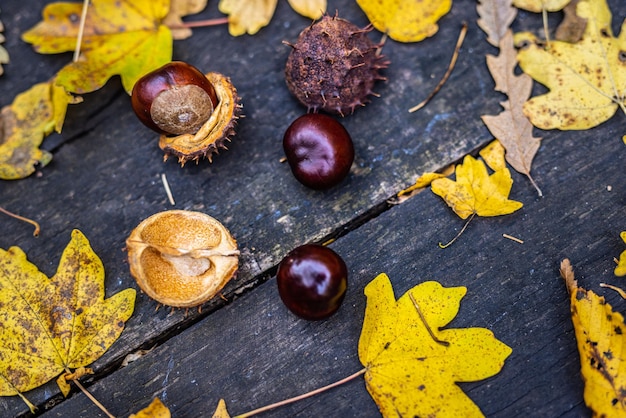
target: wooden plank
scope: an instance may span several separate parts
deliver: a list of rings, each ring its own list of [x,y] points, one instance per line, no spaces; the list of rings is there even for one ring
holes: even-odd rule
[[[540,199],[522,175],[515,174],[512,196],[526,205],[513,215],[493,218],[476,218],[457,242],[443,251],[436,243],[450,239],[464,223],[451,212],[440,199],[428,190],[389,210],[331,245],[346,261],[351,274],[348,294],[341,310],[327,321],[309,322],[296,318],[283,307],[272,279],[157,348],[146,356],[93,385],[90,390],[118,416],[124,416],[149,404],[152,397],[161,397],[176,417],[210,415],[220,397],[225,398],[233,415],[319,387],[359,370],[357,347],[365,304],[363,287],[380,272],[389,274],[398,297],[415,284],[434,279],[446,286],[466,286],[469,290],[451,327],[487,327],[514,350],[500,374],[488,380],[460,385],[488,416],[590,416],[582,401],[582,384],[578,354],[570,318],[567,292],[557,272],[561,259],[570,256],[581,285],[604,295],[614,308],[623,312],[626,303],[613,292],[599,287],[599,282],[620,283],[613,275],[614,257],[625,249],[618,232],[625,229],[623,163],[626,149],[618,138],[625,121],[617,118],[587,135],[577,134],[577,140],[570,140],[572,133],[555,133],[536,163],[535,172],[546,194]],[[320,416],[375,416],[377,411],[361,379],[300,403],[275,410],[267,417]],[[98,410],[80,393],[43,416],[93,416]],[[504,233],[521,238],[523,245],[503,237]]]
[[[418,44],[406,45],[388,41],[383,51],[393,60],[385,82],[376,87],[381,96],[343,121],[355,140],[358,158],[348,181],[325,194],[306,190],[293,179],[286,164],[280,164],[282,133],[290,122],[304,111],[284,88],[282,69],[289,50],[280,41],[293,40],[309,22],[280,1],[273,23],[253,37],[231,38],[223,28],[198,29],[191,39],[175,43],[175,58],[230,75],[241,94],[246,115],[229,150],[207,163],[180,169],[174,161],[163,164],[154,136],[137,123],[118,81],[113,79],[103,90],[86,96],[87,103],[71,108],[63,135],[49,138],[44,146],[54,151],[54,162],[29,179],[0,183],[0,205],[42,222],[41,237],[33,239],[29,225],[1,217],[0,248],[18,244],[45,273],[52,275],[72,228],[82,229],[107,268],[107,293],[136,286],[129,274],[123,247],[126,236],[140,220],[155,212],[171,208],[159,179],[164,172],[172,186],[177,208],[201,210],[223,220],[238,240],[243,252],[241,272],[224,293],[230,300],[267,274],[291,247],[320,238],[384,203],[387,198],[412,183],[421,172],[444,166],[491,139],[479,115],[498,112],[500,96],[492,92],[493,84],[484,64],[484,54],[495,52],[475,24],[475,2],[457,1],[435,37]],[[609,271],[606,259],[597,259],[604,244],[612,244],[611,256],[617,256],[622,248],[616,233],[623,229],[623,180],[612,175],[613,192],[605,194],[606,167],[584,159],[601,145],[609,168],[623,167],[622,144],[616,139],[624,132],[622,119],[617,119],[591,132],[549,133],[534,174],[548,196],[536,202],[534,193],[524,179],[516,178],[523,196],[538,205],[535,221],[527,214],[510,217],[522,239],[539,230],[552,232],[536,242],[558,257],[547,257],[531,251],[521,258],[519,270],[546,284],[552,277],[565,240],[577,243],[582,231],[578,224],[595,216],[605,204],[610,222],[589,232],[604,234],[590,241],[592,257],[583,243],[573,248],[572,258],[581,260],[581,275]],[[389,271],[395,281],[401,272],[428,271],[406,257],[422,258],[420,253],[398,248],[403,239],[419,249],[426,245],[402,234],[407,217],[424,216],[414,234],[426,234],[434,241],[449,239],[456,231],[441,222],[460,224],[435,198],[424,211],[417,203],[392,209],[383,219],[395,219],[397,223],[363,236],[363,232],[381,225],[369,223],[337,243],[336,248],[360,248],[349,260],[365,272],[384,270],[382,261],[371,254],[385,254],[398,272]],[[189,332],[212,322],[231,327],[223,312],[237,311],[240,300],[212,315],[210,311],[225,304],[219,299],[205,306],[202,314],[155,310],[156,303],[139,294],[136,310],[119,342],[93,366],[101,376],[111,372],[130,351],[163,343],[182,329],[206,317]],[[554,333],[542,334],[537,329],[548,316],[526,317],[541,308],[536,301],[526,301],[526,291],[537,293],[544,288],[536,283],[519,285],[520,278],[481,286],[489,290],[496,307],[474,307],[468,314],[466,325],[482,325],[472,320],[485,316],[484,325],[507,324],[497,335],[505,341],[516,325],[535,348],[523,361],[532,362],[557,333],[569,331],[569,356],[575,354],[566,315],[553,324]],[[39,21],[40,2],[8,0],[1,6],[12,63],[0,80],[2,106],[27,87],[50,77],[70,57],[36,55],[19,40],[19,34]],[[436,252],[422,261],[446,268],[460,283],[469,284],[461,274],[470,262],[515,262],[503,252],[512,244],[504,240],[489,253],[479,240],[477,245],[455,246],[445,252]],[[445,69],[462,20],[471,23],[466,42],[450,81],[428,107],[411,116],[405,111],[426,96]],[[268,400],[259,388],[255,371],[274,372],[274,363],[260,361],[267,369],[251,369],[248,386],[233,378],[225,392],[200,401],[212,406],[217,396],[230,396],[243,410]],[[341,377],[352,365],[359,366],[353,351],[359,328],[356,320],[345,347],[334,346],[335,336],[322,353],[347,364],[328,376],[328,365],[305,369],[324,377]],[[287,357],[283,354],[287,384],[263,389],[282,399],[285,386],[304,390],[294,372],[304,370],[300,358]],[[362,26],[368,23],[354,2],[342,0],[330,6]],[[58,392],[53,382],[27,394],[38,405],[55,401]],[[13,417],[27,410],[18,398],[1,398],[0,414]],[[252,357],[243,334],[230,346],[222,333],[218,343],[242,357]],[[473,392],[486,391],[483,405],[500,401],[491,389],[480,383],[470,387]],[[155,387],[148,385],[143,395],[123,406],[130,410],[148,401]],[[281,322],[298,333],[329,326]],[[541,28],[539,16],[524,15],[518,24],[530,28]],[[276,331],[263,341],[271,346],[275,339],[284,338],[286,347],[298,342]],[[549,305],[562,301],[562,288],[552,284]],[[262,301],[270,297],[271,285],[265,285],[251,293]],[[250,306],[245,312],[256,316],[257,331],[267,326],[258,310]],[[353,316],[358,317],[363,301],[353,291]],[[494,223],[477,222],[469,230],[489,232]],[[519,374],[530,382],[533,373],[546,369],[534,366]],[[502,300],[496,290],[501,286],[518,298]],[[531,407],[546,386],[527,393]],[[368,401],[363,392],[353,405],[340,408],[359,408]],[[585,174],[589,189],[581,188],[576,169]],[[580,190],[592,190],[595,201],[580,198]],[[484,271],[474,267],[474,278],[490,275],[493,267]],[[255,394],[248,404],[237,401],[252,390]],[[505,314],[496,309],[511,304],[517,309]],[[574,193],[580,202],[559,202]],[[564,359],[547,357],[543,366]],[[218,15],[213,4],[210,11],[199,17]],[[81,408],[68,402],[68,414]],[[321,378],[311,378],[311,387],[323,382]],[[345,409],[348,417],[361,409]],[[467,299],[480,297],[470,289]],[[354,286],[374,277],[370,273]],[[570,362],[566,374],[577,368]],[[268,373],[267,382],[278,382]],[[187,392],[194,384],[179,389]],[[540,383],[550,386],[548,377]]]

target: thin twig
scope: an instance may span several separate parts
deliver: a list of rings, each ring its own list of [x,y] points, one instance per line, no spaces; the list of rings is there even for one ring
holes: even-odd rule
[[[74,52],[73,61],[74,62],[78,61],[80,55],[80,51],[81,47],[85,24],[89,4],[89,0],[84,0],[78,32],[75,50]]]
[[[0,208],[0,212],[1,212],[16,219],[26,222],[34,226],[33,236],[37,237],[39,235],[40,231],[40,227],[39,223],[33,220],[16,214],[5,209],[1,207]]]
[[[115,416],[110,413],[89,391],[80,383],[78,379],[72,379],[72,380],[81,391],[99,408],[110,418],[115,418]]]
[[[425,100],[413,107],[409,109],[409,112],[412,113],[420,109],[426,105],[439,91],[445,83],[449,77],[456,63],[459,53],[461,47],[467,32],[467,23],[463,23],[452,57],[447,70],[443,77],[433,91],[429,95]]]
[[[365,373],[368,369],[364,368],[353,374],[349,376],[331,384],[325,386],[304,394],[288,399],[265,406],[245,413],[240,415],[235,416],[234,418],[247,418],[260,413],[268,411],[277,407],[283,406],[315,395],[340,385],[345,383]]]
[[[449,246],[455,242],[466,229],[468,226],[470,222],[474,217],[477,214],[474,212],[468,219],[461,230],[459,232],[452,240],[445,244],[439,243],[438,244],[439,247],[443,249],[447,248]]]
[[[624,299],[626,299],[626,292],[624,289],[620,288],[619,287],[604,283],[600,283],[599,286],[602,287],[611,289],[615,291]]]
[[[161,178],[166,194],[171,205],[174,207],[175,203],[169,184],[166,177],[165,173],[163,173],[162,175],[161,173]]]
[[[448,347],[450,344],[448,341],[442,340],[437,337],[432,330],[428,324],[417,302],[413,296],[411,292],[409,292],[409,297],[411,300],[420,318],[424,324],[428,332],[433,340],[437,343],[444,346]]]
[[[174,25],[168,25],[168,28],[173,29],[180,29],[189,28],[202,27],[215,26],[229,23],[228,16],[223,18],[219,18],[203,20],[190,22],[182,22],[182,24]]]
[[[524,242],[523,240],[505,233],[502,234],[503,237],[511,240],[520,244],[524,244]]]

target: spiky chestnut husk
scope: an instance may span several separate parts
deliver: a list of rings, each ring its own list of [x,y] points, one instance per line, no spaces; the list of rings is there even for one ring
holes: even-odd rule
[[[177,157],[181,166],[191,160],[198,162],[202,158],[206,158],[212,161],[213,154],[218,154],[220,149],[228,149],[224,144],[234,135],[237,120],[241,117],[241,105],[235,88],[228,77],[218,73],[210,72],[205,75],[213,86],[218,99],[218,103],[210,117],[195,134],[184,134],[176,136],[161,135],[159,141],[159,147],[165,152],[164,161],[171,156]]]
[[[381,45],[373,43],[367,36],[372,27],[360,28],[345,19],[324,15],[321,19],[305,29],[301,32],[295,45],[288,44],[293,48],[287,60],[285,72],[287,85],[292,94],[311,111],[316,112],[321,110],[343,116],[353,112],[355,108],[363,106],[369,101],[368,96],[374,94],[372,89],[376,81],[387,79],[379,74],[379,70],[386,68],[390,62],[379,51]]]

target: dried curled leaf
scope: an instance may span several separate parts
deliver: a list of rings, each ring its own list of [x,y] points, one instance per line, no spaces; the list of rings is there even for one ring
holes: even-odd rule
[[[582,39],[576,43],[552,41],[549,48],[532,34],[524,32],[515,35],[515,44],[521,48],[518,54],[519,63],[523,71],[537,81],[551,89],[548,93],[532,98],[524,104],[524,113],[530,120],[533,125],[543,129],[559,129],[564,130],[587,129],[598,125],[611,118],[626,101],[626,59],[623,46],[626,42],[626,26],[622,28],[619,38],[614,38],[611,27],[611,14],[605,0],[588,0],[578,2],[577,14],[588,21]]]
[[[482,380],[497,374],[512,351],[509,347],[496,339],[490,330],[482,328],[443,329],[458,313],[460,302],[466,292],[465,287],[445,288],[433,281],[422,283],[414,287],[397,300],[389,279],[383,272],[365,287],[367,302],[365,316],[358,349],[359,359],[366,368],[365,378],[367,389],[385,417],[441,416],[460,417],[483,416],[479,409],[456,383]]]
[[[224,142],[229,141],[235,130],[235,125],[241,109],[236,89],[231,83],[229,78],[219,73],[207,73],[206,76],[214,87],[219,102],[207,122],[194,134],[184,134],[176,136],[160,135],[159,146],[165,153],[165,161],[171,154],[177,157],[182,166],[189,160],[197,161],[201,158],[206,157],[211,161],[213,153],[217,153],[220,148],[225,148]]]
[[[390,38],[400,42],[417,42],[434,35],[438,30],[437,21],[451,10],[452,0],[357,0],[357,4],[361,7],[374,27],[381,32],[387,33]]]
[[[76,62],[72,62],[61,69],[57,76],[57,83],[65,87],[68,92],[82,93],[94,91],[102,87],[111,76],[120,75],[125,89],[130,95],[134,84],[140,77],[170,61],[172,56],[172,33],[162,22],[169,10],[169,0],[144,0],[128,1],[106,0],[93,0],[89,4],[81,46],[81,58]],[[59,53],[75,50],[80,21],[82,3],[51,3],[44,8],[42,21],[22,35],[24,40],[32,44],[38,53]]]
[[[70,242],[63,252],[56,274],[50,280],[26,259],[26,255],[19,247],[12,247],[5,251],[0,248],[0,315],[4,324],[0,329],[0,396],[10,396],[38,387],[63,372],[69,373],[68,369],[80,369],[101,357],[121,333],[134,308],[135,289],[126,289],[105,300],[104,279],[104,269],[100,260],[91,248],[88,241],[80,231],[74,229]]]
[[[621,254],[617,265],[613,273],[617,276],[626,276],[626,250],[621,253]],[[622,231],[620,235],[620,236],[625,243],[626,243],[626,231]]]
[[[517,63],[516,53],[513,44],[513,36],[511,31],[507,31],[499,44],[500,52],[498,56],[487,55],[487,65],[496,84],[494,89],[507,95],[507,100],[500,102],[504,110],[496,116],[486,115],[482,116],[483,121],[490,131],[502,144],[506,150],[506,159],[516,171],[526,175],[541,195],[541,191],[535,183],[530,174],[532,162],[541,144],[541,138],[533,136],[533,126],[524,114],[523,105],[530,96],[533,83],[531,77],[526,74],[514,74]]]
[[[225,227],[217,220],[203,213],[180,210],[172,210],[155,214],[141,222],[131,233],[126,242],[131,273],[142,290],[150,297],[165,305],[177,307],[193,307],[202,304],[217,294],[233,276],[237,270],[239,253],[236,242]]]
[[[593,292],[578,286],[569,260],[565,259],[561,264],[561,276],[564,280],[570,296],[570,303],[571,315],[576,337],[581,363],[581,373],[585,383],[584,396],[585,403],[594,412],[593,416],[612,417],[626,417],[626,344],[624,344],[624,336],[626,329],[623,316],[612,308],[604,299]]]
[[[52,158],[51,154],[38,148],[44,138],[54,130],[60,133],[67,107],[71,103],[78,103],[80,99],[67,94],[65,90],[51,82],[37,84],[26,91],[17,95],[12,104],[4,107],[0,113],[0,179],[11,180],[27,177],[35,171],[35,165],[45,166]]]

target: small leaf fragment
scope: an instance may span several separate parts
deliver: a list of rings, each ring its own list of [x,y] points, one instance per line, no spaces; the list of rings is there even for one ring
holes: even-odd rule
[[[537,13],[544,11],[553,12],[558,11],[564,8],[571,0],[513,0],[513,4],[515,7]]]
[[[7,51],[4,47],[0,45],[0,75],[2,75],[4,71],[2,64],[7,64],[10,62],[9,55]],[[4,42],[5,39],[1,32],[5,31],[3,26],[2,21],[0,21],[0,44]]]
[[[483,416],[479,409],[455,383],[481,380],[497,374],[512,351],[509,347],[496,339],[491,331],[483,328],[443,329],[458,313],[460,302],[466,292],[465,287],[445,288],[435,281],[420,283],[396,300],[389,278],[383,272],[365,287],[367,302],[365,316],[358,349],[359,359],[366,368],[365,378],[367,389],[384,416]],[[427,330],[427,325],[436,336],[436,341]],[[422,316],[418,314],[415,304],[419,305]],[[447,342],[441,345],[437,340]]]
[[[617,276],[626,276],[626,250],[624,250],[621,254],[617,265],[613,273]],[[620,235],[620,236],[625,243],[626,243],[626,231],[622,231]]]
[[[171,418],[171,413],[169,410],[162,402],[159,398],[154,398],[149,406],[141,410],[135,414],[131,414],[128,418]]]
[[[165,26],[169,27],[172,34],[172,38],[175,40],[181,40],[186,39],[193,35],[191,28],[179,27],[183,24],[182,17],[187,15],[199,13],[205,9],[208,0],[171,0],[168,13],[162,22]]]
[[[219,6],[219,11],[225,14],[229,15],[229,33],[233,36],[239,36],[247,33],[251,35],[255,34],[269,23],[274,13],[276,6],[278,0],[250,0],[243,2],[240,0],[220,0]]]
[[[220,399],[218,403],[218,405],[215,412],[212,416],[212,418],[230,418],[230,416],[227,410],[226,405],[224,399]]]
[[[578,286],[569,260],[565,259],[561,264],[561,277],[565,280],[567,288],[570,294],[570,303],[571,315],[576,337],[581,363],[581,373],[585,383],[584,396],[585,403],[593,411],[594,416],[615,417],[622,417],[626,415],[626,350],[626,326],[622,314],[614,311],[604,298],[591,291]]]
[[[314,20],[321,18],[325,11],[327,7],[327,0],[288,0],[291,7],[299,14],[303,16],[308,17]]]
[[[438,30],[437,21],[451,10],[452,0],[357,0],[357,4],[361,7],[374,27],[383,33],[387,33],[390,38],[400,42],[417,42],[434,35]]]

